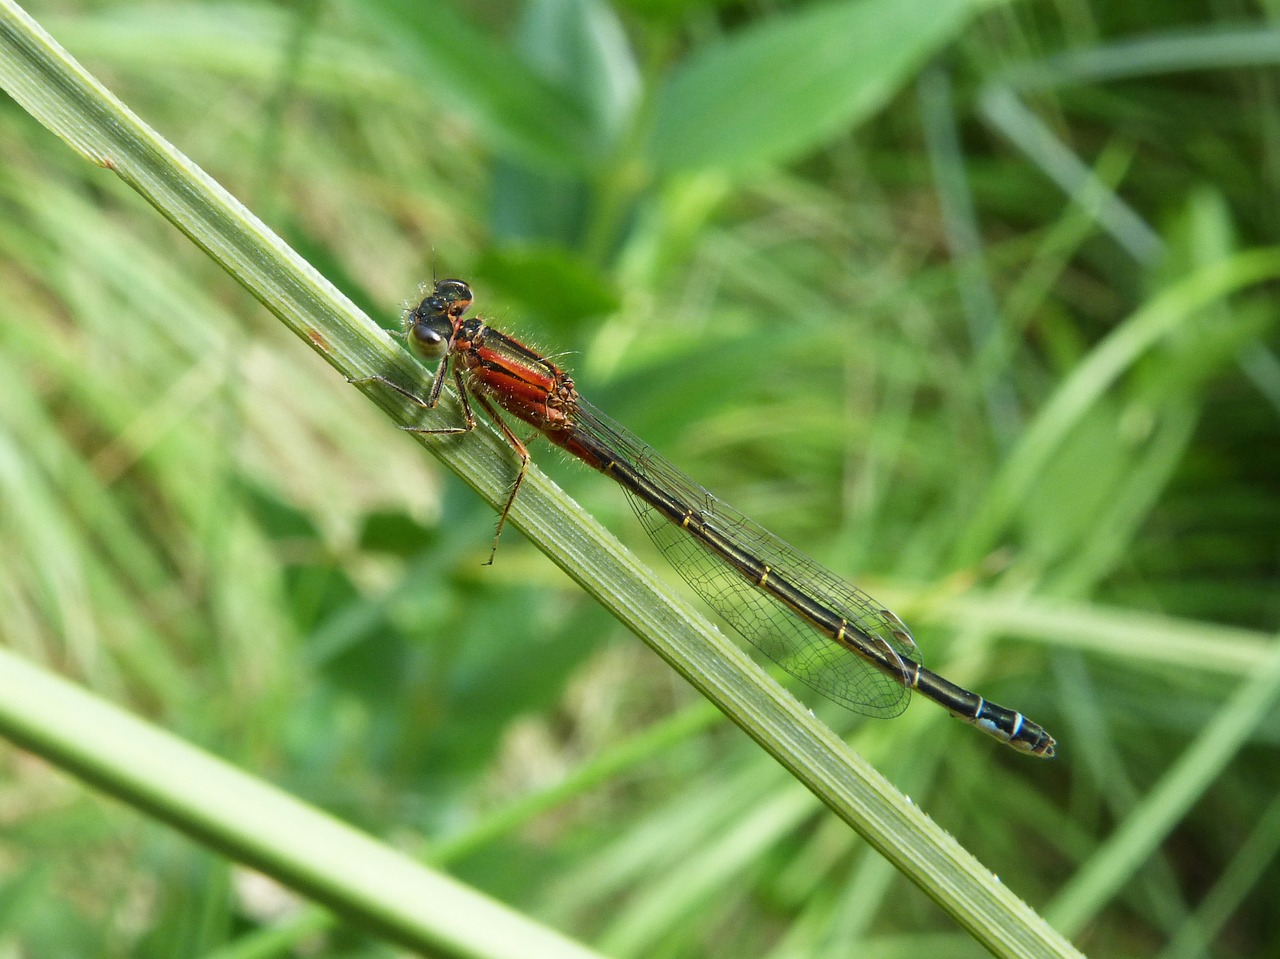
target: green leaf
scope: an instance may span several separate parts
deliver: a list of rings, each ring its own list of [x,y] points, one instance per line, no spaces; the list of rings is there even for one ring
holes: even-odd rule
[[[700,53],[674,74],[660,98],[651,147],[653,163],[664,171],[717,167],[733,169],[783,162],[805,153],[846,127],[859,123],[880,108],[935,53],[958,35],[976,5],[969,0],[860,0],[816,8],[792,17],[770,19]]]
[[[425,88],[444,97],[460,108],[494,146],[512,152],[537,165],[550,168],[579,167],[595,152],[597,140],[582,105],[569,93],[544,79],[510,50],[444,3],[424,3],[419,0],[385,0],[366,9],[367,14],[386,23],[385,41],[394,48],[398,63],[421,77]]]
[[[574,98],[590,118],[599,149],[606,150],[628,129],[631,117],[640,97],[640,74],[632,49],[616,13],[601,0],[534,0],[526,5],[517,40],[524,60],[538,73]]]

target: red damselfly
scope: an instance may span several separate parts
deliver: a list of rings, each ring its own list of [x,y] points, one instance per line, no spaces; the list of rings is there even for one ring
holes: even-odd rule
[[[445,279],[406,314],[407,343],[419,357],[440,361],[426,399],[384,377],[371,377],[357,382],[380,382],[428,409],[436,408],[446,377],[451,373],[462,406],[464,425],[441,428],[404,427],[412,432],[434,435],[467,433],[476,427],[472,400],[485,411],[520,458],[520,468],[498,521],[493,550],[528,469],[529,452],[497,408],[536,428],[553,443],[621,484],[647,533],[688,584],[737,631],[787,671],[832,700],[860,713],[885,718],[902,713],[913,690],[1021,752],[1052,758],[1056,743],[1047,731],[1018,712],[997,705],[923,667],[912,634],[896,615],[714,496],[579,396],[570,376],[546,358],[489,325],[480,317],[465,318],[474,298],[470,287],[459,279]]]

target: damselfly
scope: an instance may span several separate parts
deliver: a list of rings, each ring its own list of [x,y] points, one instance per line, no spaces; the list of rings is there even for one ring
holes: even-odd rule
[[[519,470],[498,521],[493,550],[528,469],[530,454],[494,405],[537,429],[553,443],[621,484],[648,534],[689,585],[736,630],[786,670],[833,701],[871,717],[895,717],[905,709],[913,690],[1021,752],[1052,758],[1056,742],[1044,729],[1015,711],[994,704],[923,667],[913,637],[901,620],[865,593],[814,562],[708,492],[579,396],[570,376],[535,351],[487,325],[481,317],[463,318],[474,300],[470,286],[458,279],[445,279],[406,314],[406,340],[417,356],[440,361],[426,399],[382,376],[359,381],[380,382],[429,409],[435,408],[450,370],[462,406],[464,425],[444,428],[404,427],[412,432],[435,435],[467,433],[477,426],[471,400],[485,411],[520,458]]]

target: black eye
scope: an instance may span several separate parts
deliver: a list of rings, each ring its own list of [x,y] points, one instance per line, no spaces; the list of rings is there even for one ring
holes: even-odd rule
[[[447,352],[449,337],[452,331],[452,325],[446,316],[439,312],[423,312],[420,306],[419,311],[414,311],[408,331],[407,342],[412,351],[425,358],[433,359],[441,357]]]
[[[424,346],[434,347],[445,341],[444,337],[436,330],[430,327],[418,325],[414,327],[413,336]]]

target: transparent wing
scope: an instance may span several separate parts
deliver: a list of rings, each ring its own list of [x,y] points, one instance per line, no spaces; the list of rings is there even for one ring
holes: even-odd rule
[[[623,483],[634,511],[651,538],[682,577],[731,626],[777,664],[826,697],[857,712],[885,719],[902,713],[910,699],[910,690],[904,683],[912,673],[904,663],[919,664],[918,650],[906,625],[866,593],[833,574],[716,497],[671,465],[649,446],[586,402],[580,399],[573,432],[583,443],[630,464],[635,472],[695,514],[705,526],[767,566],[770,571],[845,620],[858,635],[849,637],[851,646],[866,645],[876,656],[866,658],[838,643],[756,582],[698,535],[672,521]]]

